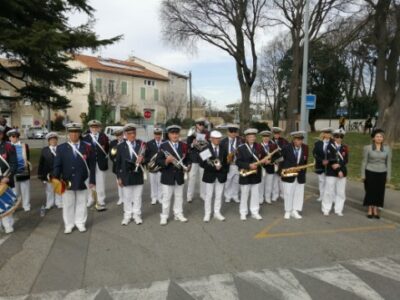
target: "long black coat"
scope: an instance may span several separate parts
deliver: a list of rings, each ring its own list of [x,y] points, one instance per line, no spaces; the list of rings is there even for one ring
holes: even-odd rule
[[[165,163],[166,157],[163,151],[167,151],[176,158],[178,159],[173,149],[167,140],[161,145],[159,154],[156,161],[158,165],[162,167],[161,172],[161,183],[165,185],[173,185],[177,184],[180,185],[184,184],[184,173],[182,169],[177,168],[171,163],[167,165]],[[186,144],[182,142],[179,142],[178,150],[177,151],[180,157],[183,158],[183,164],[189,167],[190,161],[188,154],[188,148]]]
[[[293,143],[291,143],[282,148],[283,163],[282,161],[281,165],[281,169],[284,169],[293,167],[301,165],[307,164],[308,158],[308,146],[304,144],[302,144],[300,158],[299,163],[297,163],[297,160],[295,156],[294,147]],[[306,182],[306,170],[301,170],[298,174],[297,178],[298,182],[298,183],[303,184]],[[282,175],[282,181],[290,183],[294,182],[296,178],[296,176],[292,177],[283,177]]]
[[[9,167],[8,165],[4,163],[2,159],[0,159],[0,164],[1,174],[3,174],[8,170],[9,170],[9,181],[8,185],[12,188],[14,187],[14,175],[16,174],[18,166],[17,159],[16,151],[14,146],[9,142],[4,141],[0,140],[0,154],[4,160],[8,163]],[[0,180],[4,177],[1,175]]]
[[[128,143],[130,141],[124,141],[117,146],[116,165],[116,174],[118,179],[121,179],[123,186],[141,185],[144,183],[142,167],[139,167],[137,172],[135,172],[136,164],[137,159],[135,155],[131,156]],[[142,142],[140,139],[135,141],[136,144],[134,149],[137,155],[139,155]],[[146,162],[144,160],[143,164]]]
[[[104,171],[108,170],[108,158],[107,156],[93,140],[91,135],[88,132],[83,138],[83,140],[92,145],[93,149],[94,149],[96,162],[98,165],[100,170]],[[102,147],[107,155],[109,151],[109,140],[106,134],[102,133],[99,133],[98,142]]]
[[[239,169],[239,170],[244,169],[248,170],[250,169],[249,165],[257,161],[255,157],[250,152],[246,144],[243,144],[237,148],[237,156],[236,163]],[[239,185],[257,184],[261,182],[262,178],[262,172],[260,164],[257,169],[257,173],[245,177],[239,176]],[[265,152],[263,150],[261,145],[257,143],[254,143],[253,148],[253,152],[259,161],[265,156]]]
[[[218,157],[215,154],[213,146],[209,143],[208,148],[212,155],[213,156],[209,159],[212,160],[217,158],[220,160],[222,167],[219,171],[207,161],[203,161],[200,163],[202,168],[204,168],[204,172],[203,174],[202,181],[206,183],[214,183],[216,179],[217,181],[221,183],[225,183],[227,179],[227,175],[229,170],[229,165],[227,162],[227,153],[226,149],[219,146]]]
[[[47,146],[42,149],[41,154],[39,161],[38,172],[38,178],[43,181],[47,181],[48,179],[48,174],[52,174],[53,170],[54,164],[55,155],[51,151],[49,146]]]

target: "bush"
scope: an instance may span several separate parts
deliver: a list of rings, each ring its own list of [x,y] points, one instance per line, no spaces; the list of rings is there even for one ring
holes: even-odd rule
[[[189,118],[185,118],[182,122],[182,126],[184,129],[188,129],[193,126],[195,125],[195,121],[194,120]]]
[[[259,132],[266,130],[270,130],[270,128],[268,124],[268,122],[259,122],[253,121],[255,122],[251,122],[251,126],[252,128],[256,128]]]
[[[55,121],[51,121],[51,127],[53,131],[63,131],[65,128],[63,122],[64,124],[65,117],[61,115],[57,115],[54,120]]]
[[[170,126],[171,125],[177,125],[182,126],[182,122],[180,118],[172,118],[166,121],[166,127]]]

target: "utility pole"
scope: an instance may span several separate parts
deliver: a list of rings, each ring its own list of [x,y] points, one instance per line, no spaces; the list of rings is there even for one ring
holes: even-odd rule
[[[302,84],[301,93],[301,103],[300,126],[300,130],[306,131],[305,138],[306,143],[307,141],[308,134],[307,130],[308,114],[306,106],[307,83],[308,69],[309,42],[309,12],[310,0],[306,0],[306,4],[304,18],[304,41],[303,45],[304,49],[303,56]]]
[[[47,128],[50,133],[51,130],[51,111],[49,103],[47,106]]]
[[[189,108],[190,112],[189,113],[190,119],[193,119],[193,107],[192,90],[192,73],[193,72],[189,71],[189,98],[190,104],[189,102],[190,106]]]

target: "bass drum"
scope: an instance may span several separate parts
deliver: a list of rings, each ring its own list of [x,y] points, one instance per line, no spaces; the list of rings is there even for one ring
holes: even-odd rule
[[[17,198],[13,190],[6,184],[0,184],[0,219],[7,216],[11,214],[17,209],[20,204],[21,200],[17,200]]]

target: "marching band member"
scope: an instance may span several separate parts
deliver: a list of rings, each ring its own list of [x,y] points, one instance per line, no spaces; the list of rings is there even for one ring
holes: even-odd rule
[[[125,226],[129,224],[132,218],[135,222],[138,225],[142,224],[141,212],[142,204],[142,196],[144,180],[143,174],[144,170],[142,165],[145,161],[144,155],[146,150],[146,144],[140,140],[136,139],[136,124],[129,123],[124,126],[124,132],[126,140],[117,146],[116,168],[119,186],[122,188],[123,201],[124,207],[124,216],[121,225]]]
[[[187,144],[189,147],[189,151],[190,161],[192,162],[192,166],[188,176],[187,198],[187,202],[192,202],[194,194],[197,177],[199,173],[199,178],[202,178],[204,170],[200,166],[201,160],[199,156],[199,149],[195,148],[197,143],[202,140],[208,142],[209,133],[205,128],[205,124],[206,120],[204,118],[200,118],[195,121],[195,129],[194,133],[187,138]],[[200,198],[204,200],[205,198],[205,186],[200,181]]]
[[[66,127],[68,134],[68,141],[58,146],[56,152],[53,171],[53,177],[66,182],[67,189],[62,196],[63,200],[63,217],[65,228],[64,233],[68,234],[72,232],[75,225],[80,232],[85,232],[86,228],[85,224],[87,219],[87,189],[95,189],[96,179],[95,173],[96,169],[96,162],[94,150],[90,144],[81,140],[82,126],[77,123],[68,123]]]
[[[55,204],[57,208],[62,208],[62,196],[55,193],[53,186],[49,181],[49,176],[52,174],[58,141],[58,135],[54,132],[50,132],[45,137],[49,145],[42,149],[41,154],[39,161],[38,172],[38,178],[45,184],[46,192],[46,202],[45,209],[51,209]]]
[[[261,205],[265,201],[266,203],[271,204],[271,199],[277,199],[280,194],[274,194],[275,190],[273,188],[273,182],[275,171],[274,164],[270,163],[263,166],[264,168],[263,173],[265,172],[264,176],[262,176],[262,181],[260,184],[260,196],[259,200]],[[272,134],[271,131],[265,130],[260,133],[262,140],[261,145],[265,153],[265,155],[269,155],[271,152],[277,148],[276,144],[270,140]]]
[[[9,142],[4,139],[5,132],[5,128],[0,125],[0,182],[3,184],[7,184],[10,188],[14,188],[14,177],[17,171],[18,167],[16,151],[14,146]],[[13,232],[14,230],[13,226],[14,224],[13,214],[9,214],[8,216],[3,217],[0,221],[0,225],[2,224],[6,233],[8,234]]]
[[[204,202],[204,207],[205,213],[203,221],[205,222],[209,222],[211,217],[212,201],[214,191],[215,189],[214,212],[214,218],[221,221],[225,221],[225,217],[220,212],[221,208],[222,196],[225,182],[226,182],[229,165],[227,162],[228,153],[226,149],[221,147],[220,144],[222,136],[221,132],[215,130],[210,133],[210,143],[207,148],[210,156],[209,158],[201,162],[201,166],[204,168],[204,172],[202,180],[205,185],[206,191],[206,196]]]
[[[162,198],[161,194],[162,190],[161,185],[161,171],[151,172],[149,174],[151,194],[151,204],[154,205],[158,202],[161,203]],[[154,156],[158,154],[160,147],[162,143],[162,128],[155,127],[153,132],[155,138],[147,142],[146,149],[146,161],[150,161]]]
[[[282,181],[279,173],[275,173],[274,175],[273,182],[273,196],[272,201],[274,202],[278,200],[279,196],[283,199],[283,190]],[[280,149],[284,149],[282,148],[289,144],[287,140],[281,136],[283,129],[279,127],[272,127],[271,131],[272,131],[273,135],[272,142]]]
[[[96,187],[98,206],[98,210],[103,210],[105,207],[105,200],[106,196],[105,191],[105,180],[106,172],[108,169],[108,163],[109,141],[108,137],[101,130],[101,123],[97,120],[90,120],[88,123],[89,128],[89,132],[84,136],[83,140],[86,142],[91,144],[94,150],[96,161]],[[88,207],[93,206],[94,200],[91,193],[89,193],[88,204],[87,202]]]
[[[116,175],[116,163],[117,146],[124,141],[123,129],[122,128],[120,129],[116,129],[113,133],[115,137],[115,139],[111,141],[109,146],[110,150],[110,156],[109,154],[110,160],[111,160],[113,165],[112,168],[112,172]],[[122,189],[119,185],[118,182],[118,178],[116,178],[118,190],[118,198],[117,205],[121,205],[123,202]]]
[[[15,192],[17,196],[22,198],[22,205],[25,212],[29,212],[31,207],[30,200],[30,173],[31,165],[29,161],[30,159],[30,155],[29,146],[25,143],[21,143],[19,139],[20,135],[19,131],[16,129],[10,129],[7,134],[10,139],[10,141],[15,148],[17,156],[18,165],[18,169],[15,175]]]
[[[289,220],[291,216],[296,219],[300,219],[303,217],[298,213],[302,210],[304,199],[304,189],[306,177],[306,170],[304,169],[299,171],[297,175],[288,177],[282,176],[282,181],[284,196],[284,205],[285,213],[284,218]],[[297,131],[289,134],[292,138],[292,143],[288,144],[282,148],[282,155],[284,160],[281,164],[282,170],[307,164],[308,158],[308,146],[303,143],[305,131]]]
[[[322,211],[325,216],[328,216],[334,203],[335,214],[342,217],[345,199],[346,178],[347,174],[347,167],[349,151],[348,146],[342,143],[345,133],[344,129],[337,129],[333,133],[334,142],[330,144],[326,151],[327,153],[327,159],[329,162],[327,166],[324,195],[322,201]]]
[[[169,218],[171,199],[174,194],[174,204],[173,208],[175,220],[182,222],[187,222],[187,220],[184,216],[183,211],[183,198],[184,176],[184,172],[189,171],[191,167],[187,164],[191,161],[188,155],[188,148],[186,144],[179,141],[179,136],[181,127],[177,125],[172,125],[167,128],[168,140],[163,143],[160,148],[160,151],[157,157],[157,164],[162,167],[161,172],[162,196],[162,212],[160,216],[160,225],[166,225]]]
[[[246,142],[238,147],[236,163],[240,170],[250,170],[254,171],[254,174],[239,177],[239,181],[241,193],[240,204],[240,219],[244,221],[246,220],[249,209],[248,201],[250,195],[250,207],[251,217],[257,220],[261,220],[262,218],[259,213],[260,204],[259,201],[259,184],[261,183],[262,173],[261,166],[257,165],[257,164],[265,155],[260,144],[256,143],[256,139],[257,129],[250,128],[244,131]]]
[[[236,203],[240,203],[239,196],[239,170],[237,165],[235,164],[236,154],[235,154],[238,147],[243,143],[239,136],[239,125],[235,124],[229,124],[227,130],[227,135],[229,135],[222,140],[220,146],[226,150],[228,154],[228,159],[229,169],[225,185],[224,194],[225,198],[225,202],[229,203],[233,199]]]
[[[315,172],[318,176],[319,190],[319,198],[316,200],[321,202],[324,194],[325,180],[328,162],[327,155],[327,150],[329,146],[332,141],[332,128],[325,128],[321,130],[320,140],[316,141],[314,145],[313,151],[313,155],[316,163]]]

